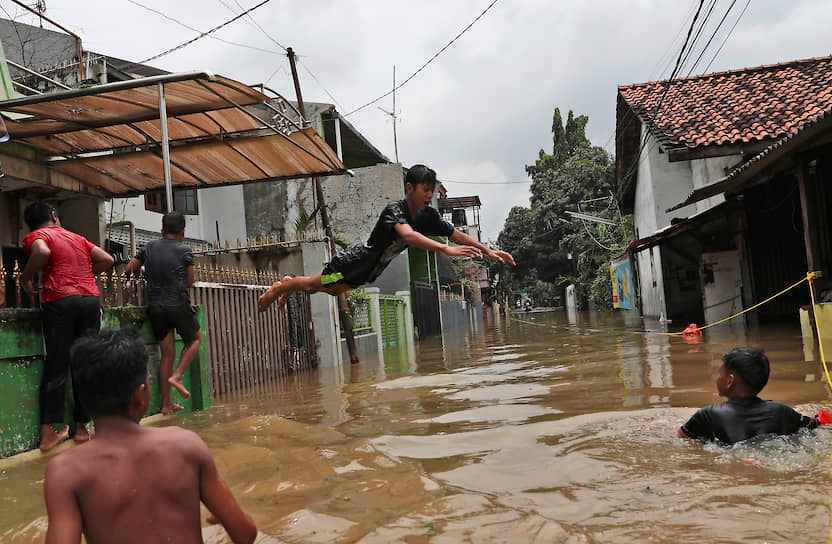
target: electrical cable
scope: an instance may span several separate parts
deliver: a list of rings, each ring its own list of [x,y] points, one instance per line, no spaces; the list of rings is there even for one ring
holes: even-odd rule
[[[343,117],[349,116],[385,98],[405,85],[433,61],[468,30],[494,6],[498,0],[493,0],[474,20],[461,31],[450,41],[406,79],[391,90],[375,99],[343,115]]]
[[[752,0],[747,0],[747,1],[742,11],[735,22],[711,60],[703,71],[708,74],[709,69],[727,41],[742,18],[750,4]]]
[[[689,76],[693,73],[696,67],[700,61],[703,57],[707,49],[710,45],[724,23],[726,21],[727,17],[732,10],[737,0],[732,0],[731,4],[725,12],[723,16],[710,38],[701,51],[699,55],[689,70],[688,75]]]
[[[463,184],[486,185],[498,185],[521,184],[528,184],[532,183],[532,180],[522,181],[472,181],[450,180],[442,179],[444,180],[438,180],[442,183]]]
[[[134,66],[139,64],[143,64],[160,58],[185,47],[209,35],[239,19],[245,15],[271,1],[272,0],[263,0],[244,12],[225,22],[205,32],[200,33],[199,35],[177,46],[164,51],[160,53],[138,62],[129,66]]]
[[[141,3],[135,0],[127,0],[128,2],[158,15],[183,27],[194,32],[200,33],[200,30],[190,26],[185,23],[162,12]],[[230,41],[216,36],[210,35],[209,37],[215,40],[231,45],[250,49],[267,53],[281,55],[280,52],[240,43]]]

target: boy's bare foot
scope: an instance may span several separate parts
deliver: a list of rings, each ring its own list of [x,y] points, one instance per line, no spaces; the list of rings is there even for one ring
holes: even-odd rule
[[[77,443],[82,443],[91,440],[95,435],[94,431],[83,424],[77,423],[75,432],[73,436],[73,440]]]
[[[168,379],[168,383],[177,390],[183,399],[189,399],[190,395],[189,391],[185,388],[181,379],[175,376],[172,376]]]
[[[65,426],[63,430],[59,432],[56,431],[52,425],[43,425],[41,429],[41,439],[39,447],[40,451],[44,453],[50,450],[67,439],[69,435],[69,427]]]
[[[160,413],[164,415],[175,415],[179,411],[183,410],[184,407],[175,403],[170,402],[170,404],[166,404],[161,407]]]
[[[262,313],[276,300],[279,294],[279,288],[282,282],[278,281],[273,284],[265,293],[258,298],[258,311]]]

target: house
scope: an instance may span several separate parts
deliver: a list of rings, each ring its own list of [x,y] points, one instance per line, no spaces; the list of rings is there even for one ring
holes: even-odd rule
[[[617,98],[616,169],[619,202],[624,213],[633,213],[635,238],[626,251],[637,276],[638,301],[642,315],[676,320],[712,323],[756,304],[802,279],[809,270],[831,271],[832,245],[829,239],[832,197],[827,182],[832,173],[832,57],[822,57],[678,79],[620,86]],[[754,321],[796,320],[798,306],[809,303],[809,290],[804,283],[747,315]]]

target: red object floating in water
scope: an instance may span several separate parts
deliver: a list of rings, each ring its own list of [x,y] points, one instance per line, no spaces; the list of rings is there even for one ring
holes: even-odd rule
[[[815,416],[818,422],[822,425],[827,425],[832,424],[832,414],[828,411],[821,409]]]
[[[757,466],[761,466],[763,463],[760,461],[752,459],[743,459],[739,462],[746,465]]]
[[[691,323],[687,328],[682,331],[682,335],[689,337],[700,337],[702,334],[701,330],[696,323]]]

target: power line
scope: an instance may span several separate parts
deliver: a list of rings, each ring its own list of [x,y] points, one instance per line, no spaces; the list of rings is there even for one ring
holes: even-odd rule
[[[498,0],[494,0],[468,25],[435,54],[406,79],[400,84],[395,87],[390,91],[369,102],[345,114],[344,117],[351,115],[385,98],[397,90],[405,85],[442,53],[468,30],[494,6]]]
[[[179,20],[170,16],[163,12],[150,7],[135,0],[126,0],[130,3],[138,6],[162,17],[194,32],[200,33],[200,30],[190,26]],[[267,53],[280,55],[280,52],[240,43],[234,42],[212,35],[207,37],[231,45],[245,48]]]
[[[204,37],[209,35],[218,30],[234,22],[248,13],[266,4],[272,0],[262,0],[262,1],[244,12],[225,22],[205,32],[203,32],[194,38],[184,43],[134,64],[143,64],[160,58],[185,47]]]
[[[745,13],[751,2],[751,0],[747,0],[747,1],[742,11],[735,22],[711,60],[708,64],[704,71],[706,74],[710,68],[710,67],[718,55],[740,21]]]
[[[724,23],[727,17],[732,10],[737,0],[732,0],[731,4],[725,12],[722,18],[708,41],[702,49],[699,55],[689,70],[688,75],[689,76],[693,73],[696,67],[700,61],[703,57],[707,49],[710,45]]]

